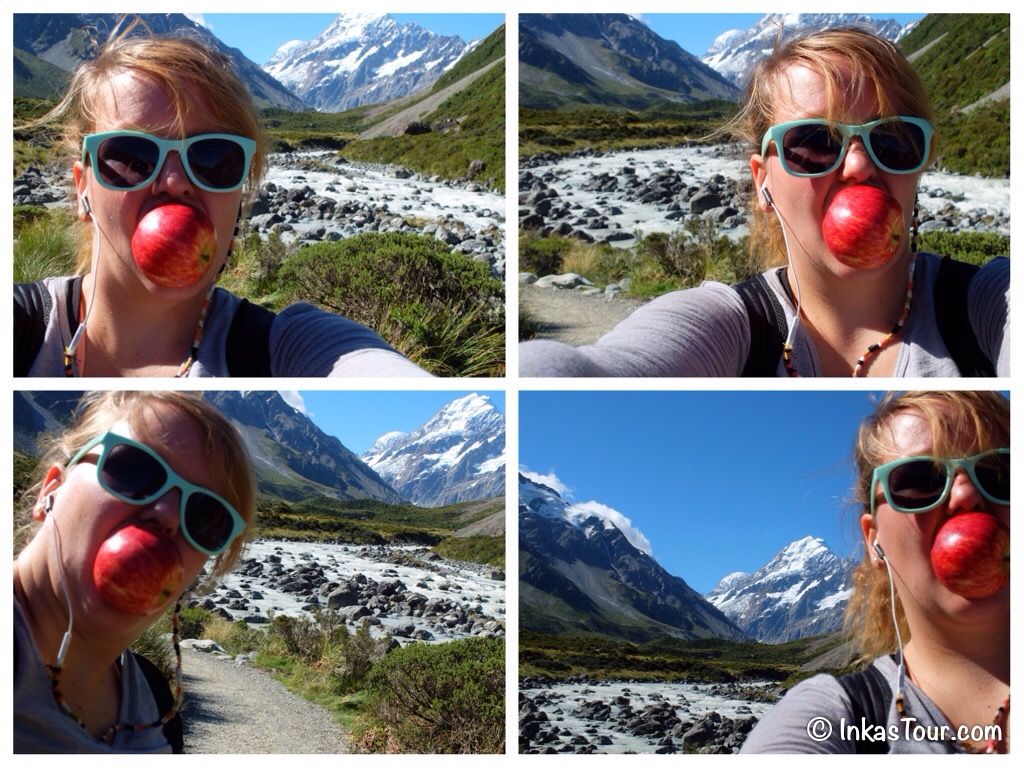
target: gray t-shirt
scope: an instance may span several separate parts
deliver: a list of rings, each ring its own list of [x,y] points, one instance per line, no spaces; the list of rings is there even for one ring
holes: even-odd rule
[[[831,754],[856,753],[858,740],[870,740],[876,743],[885,742],[891,754],[947,754],[960,752],[955,741],[957,730],[946,719],[930,699],[908,679],[905,684],[905,714],[902,720],[896,710],[895,691],[897,680],[897,665],[893,658],[886,656],[875,660],[873,665],[881,671],[893,690],[893,699],[889,707],[887,722],[883,724],[855,722],[849,697],[836,678],[829,675],[817,675],[798,684],[761,718],[742,746],[741,753]]]
[[[14,753],[61,754],[84,753],[168,753],[172,751],[160,727],[138,731],[124,730],[116,732],[111,745],[96,740],[58,706],[51,689],[51,681],[36,647],[19,603],[14,600],[14,623],[15,663],[13,684],[14,736]],[[148,683],[131,654],[126,652],[122,657],[119,722],[133,724],[149,724],[162,717]]]
[[[368,328],[344,317],[326,312],[308,303],[300,303],[285,308],[273,322],[269,339],[272,376],[280,377],[421,377],[430,375],[391,347],[377,334]],[[218,287],[213,293],[205,322],[197,359],[188,373],[189,377],[229,377],[226,353],[228,332],[240,299]],[[43,280],[52,300],[52,306],[41,348],[29,372],[30,376],[63,376],[63,349],[72,337],[68,316],[69,296],[72,277],[60,277]]]
[[[525,377],[735,377],[741,375],[750,347],[750,328],[745,306],[735,290],[721,283],[707,282],[700,287],[666,294],[640,307],[595,344],[576,348],[544,339],[519,345],[519,372]],[[961,375],[938,331],[933,293],[941,258],[931,253],[919,253],[915,267],[914,296],[901,340],[893,377],[957,377]],[[1002,257],[990,260],[971,281],[968,294],[969,316],[981,348],[993,363],[998,376],[1009,376],[1010,354],[1009,286],[1010,278],[1009,259]],[[801,376],[822,376],[822,366],[812,338],[801,323],[793,339],[795,367]],[[778,279],[778,269],[768,271],[768,282],[784,310],[789,328],[794,323],[795,307]],[[788,376],[780,358],[776,375]]]

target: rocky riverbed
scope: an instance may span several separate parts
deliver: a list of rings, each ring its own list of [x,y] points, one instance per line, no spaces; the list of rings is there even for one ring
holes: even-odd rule
[[[670,754],[688,752],[723,754],[736,752],[756,722],[772,705],[777,696],[774,684],[675,683],[636,681],[599,681],[583,677],[574,677],[561,682],[533,678],[521,679],[519,697],[520,752],[535,754],[575,753],[580,754]]]
[[[369,620],[374,635],[394,637],[400,643],[411,641],[439,642],[472,636],[503,636],[505,616],[505,573],[491,567],[447,561],[421,547],[364,546],[283,541],[258,541],[250,545],[245,557],[212,593],[193,598],[191,602],[229,618],[257,625],[268,623],[271,612],[300,616],[316,609],[331,609],[354,629]]]
[[[729,146],[698,145],[668,149],[619,151],[603,153],[595,150],[579,150],[562,159],[550,153],[521,160],[519,172],[519,227],[538,231],[545,236],[554,234],[627,247],[635,242],[635,235],[674,231],[693,217],[712,217],[725,235],[739,237],[748,232],[748,211],[751,194],[749,158],[746,153]],[[1009,234],[1009,179],[985,179],[931,171],[922,174],[919,196],[921,230],[984,231]]]
[[[433,237],[487,265],[494,276],[504,279],[506,269],[504,195],[464,180],[447,180],[415,173],[400,167],[377,164],[351,163],[328,151],[311,151],[271,155],[268,174],[247,220],[251,228],[263,235],[277,229],[286,240],[302,243],[337,240],[365,232],[411,232]],[[70,203],[70,172],[61,169],[31,167],[14,180],[14,205],[65,205]]]

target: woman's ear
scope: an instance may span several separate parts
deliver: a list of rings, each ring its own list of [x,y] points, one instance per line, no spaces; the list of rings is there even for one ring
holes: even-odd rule
[[[63,481],[63,466],[54,463],[49,469],[41,485],[37,500],[32,512],[33,519],[42,522],[51,511],[54,501],[54,494]]]
[[[767,176],[767,169],[765,158],[759,154],[753,154],[750,159],[751,172],[757,198],[757,205],[764,211],[770,211],[772,207],[768,193],[766,192]]]
[[[86,194],[87,190],[88,170],[81,161],[76,161],[73,166],[73,173],[76,196],[77,214],[79,219],[84,222],[91,221],[91,212]]]
[[[878,532],[877,525],[874,516],[866,512],[861,515],[861,527],[867,553],[871,563],[874,568],[882,568],[884,563],[876,548]]]

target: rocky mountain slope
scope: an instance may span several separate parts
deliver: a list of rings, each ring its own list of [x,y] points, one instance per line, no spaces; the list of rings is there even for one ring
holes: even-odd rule
[[[520,106],[535,109],[555,109],[575,106],[608,106],[641,109],[663,100],[686,103],[715,98],[736,99],[739,93],[732,84],[673,41],[664,40],[639,21],[625,14],[520,14],[519,67]]]
[[[634,546],[619,529],[609,521],[573,508],[556,491],[521,476],[519,481],[520,591],[520,627],[532,631],[557,634],[586,632],[639,642],[666,636],[682,638],[718,637],[733,640],[750,639],[732,621],[679,578],[666,572],[654,559]]]
[[[121,14],[36,14],[18,13],[13,16],[15,60],[16,64],[15,93],[25,90],[26,95],[56,99],[64,86],[64,82],[54,82],[50,75],[54,67],[70,75],[84,59],[90,58],[118,25]],[[279,107],[297,111],[304,111],[307,107],[284,86],[248,59],[237,49],[228,47],[209,31],[181,14],[150,14],[139,14],[140,21],[154,34],[180,34],[198,37],[231,58],[258,105]],[[38,68],[31,65],[31,59],[38,59],[52,66]],[[40,78],[46,79],[46,83],[33,82]]]

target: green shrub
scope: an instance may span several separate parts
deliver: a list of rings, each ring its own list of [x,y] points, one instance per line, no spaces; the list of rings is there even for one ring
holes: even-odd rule
[[[499,638],[471,638],[434,645],[412,644],[393,652],[375,665],[366,680],[367,702],[369,709],[381,728],[393,734],[405,753],[499,753],[505,749],[504,699],[505,687],[504,641]]]
[[[920,233],[918,240],[919,250],[932,252],[959,260],[981,265],[996,256],[1010,254],[1010,237],[995,233],[977,232],[961,232],[931,231]]]
[[[572,245],[568,239],[559,237],[541,238],[528,231],[521,231],[519,239],[519,272],[529,272],[542,276],[561,273],[563,258]]]
[[[58,208],[41,213],[35,210],[20,209],[15,221],[21,220],[15,237],[13,259],[15,282],[32,282],[41,278],[73,274],[82,230],[73,210],[69,208]]]
[[[386,340],[424,368],[441,375],[502,375],[504,368],[504,285],[490,276],[489,267],[449,248],[435,238],[403,233],[365,234],[332,243],[320,243],[305,247],[284,263],[277,276],[277,288],[291,300],[307,300],[329,311],[340,313],[379,332]]]
[[[179,614],[179,635],[180,639],[197,639],[203,637],[206,626],[214,617],[212,613],[202,608],[183,607]]]

